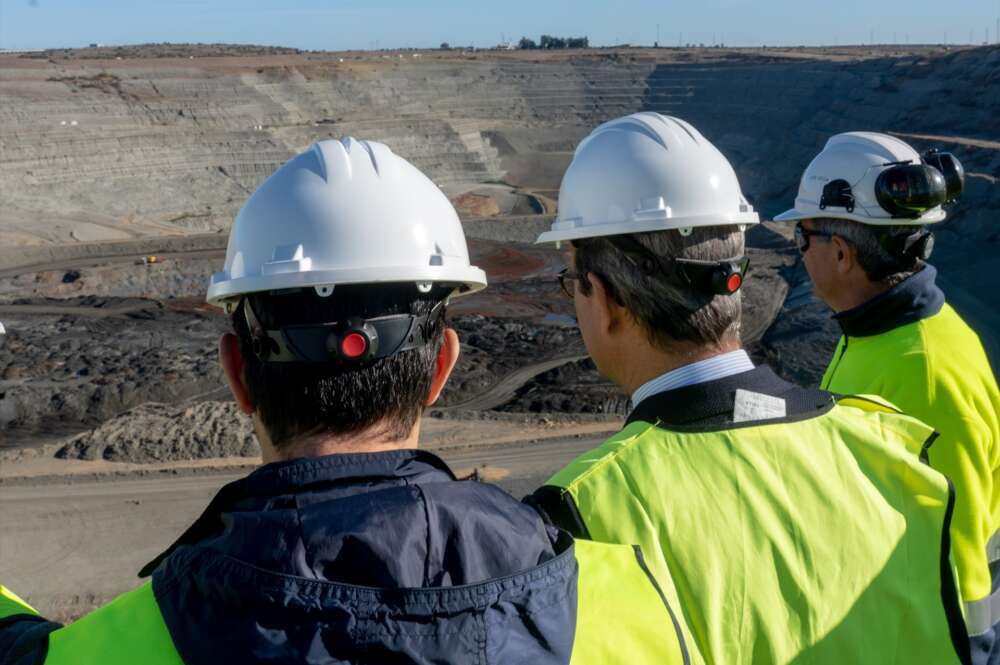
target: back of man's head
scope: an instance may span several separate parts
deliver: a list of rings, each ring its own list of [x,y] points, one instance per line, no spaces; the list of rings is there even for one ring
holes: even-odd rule
[[[908,225],[875,226],[848,219],[817,218],[812,220],[813,230],[837,235],[848,241],[854,247],[858,264],[869,281],[891,287],[901,283],[921,268],[924,263],[924,258],[901,251],[906,239],[923,231],[923,227]]]
[[[231,314],[236,337],[224,337],[220,347],[223,369],[242,411],[255,414],[275,449],[283,448],[299,437],[339,438],[364,433],[354,444],[378,447],[410,437],[424,405],[436,399],[458,357],[457,337],[444,329],[446,301],[486,287],[485,273],[470,264],[464,232],[454,208],[435,183],[384,144],[347,138],[319,142],[291,159],[260,185],[241,210],[231,230],[224,269],[212,276],[206,299]]]
[[[399,440],[407,437],[424,409],[444,331],[446,308],[441,302],[448,292],[440,287],[423,294],[413,284],[347,285],[337,288],[333,296],[320,298],[312,289],[281,295],[255,294],[245,299],[243,307],[251,306],[264,328],[275,329],[291,325],[306,325],[400,314],[410,314],[422,317],[434,312],[425,335],[431,341],[425,345],[359,365],[331,363],[266,363],[255,355],[253,342],[242,307],[233,312],[232,320],[245,364],[244,378],[262,424],[267,428],[272,443],[278,450],[298,437],[316,434],[343,436],[378,428],[378,434],[388,440]]]
[[[760,220],[742,193],[736,174],[725,156],[691,124],[680,119],[646,111],[610,121],[598,127],[580,143],[560,186],[559,217],[538,242],[570,240],[575,248],[574,270],[582,276],[577,283],[588,294],[587,274],[596,275],[604,282],[613,301],[624,308],[644,331],[650,343],[662,351],[675,350],[676,345],[720,347],[739,340],[741,298],[738,293],[747,264],[744,257],[744,230]]]
[[[739,292],[724,295],[710,293],[670,278],[662,272],[648,273],[633,262],[606,237],[575,240],[575,270],[582,274],[595,273],[605,281],[616,301],[626,309],[645,332],[651,344],[662,350],[668,350],[679,342],[700,346],[720,346],[729,342],[738,342],[741,322],[741,297]],[[635,234],[631,236],[653,254],[664,259],[679,258],[710,262],[726,260],[744,255],[744,233],[735,226],[694,228],[688,236],[675,231],[664,231]]]

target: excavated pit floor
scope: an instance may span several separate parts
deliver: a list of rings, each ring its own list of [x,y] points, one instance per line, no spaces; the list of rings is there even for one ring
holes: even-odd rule
[[[203,287],[222,256],[163,255],[153,265],[127,261],[44,270],[0,277],[0,312],[8,331],[0,353],[0,449],[47,448],[73,434],[75,439],[56,448],[61,458],[102,459],[126,462],[153,462],[256,454],[248,425],[229,407],[215,353],[217,338],[230,327],[226,316],[201,302]],[[435,410],[437,417],[452,419],[483,411],[496,419],[511,414],[555,415],[565,420],[585,413],[615,419],[624,414],[628,399],[600,375],[589,360],[573,318],[572,302],[560,292],[555,276],[563,265],[563,256],[553,247],[475,238],[469,243],[473,262],[486,269],[491,286],[485,292],[454,301],[449,319],[461,338],[463,355]],[[782,274],[794,266],[794,251],[787,247],[750,249],[754,270],[744,295],[744,334],[753,351],[777,312],[788,284]],[[763,230],[761,238],[776,237]]]

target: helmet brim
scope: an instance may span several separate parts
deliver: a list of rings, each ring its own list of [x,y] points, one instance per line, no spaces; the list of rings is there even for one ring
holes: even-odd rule
[[[426,267],[419,271],[409,266],[401,266],[395,269],[381,268],[376,271],[369,269],[337,270],[314,271],[273,275],[256,275],[233,279],[221,279],[210,284],[206,300],[209,304],[220,306],[226,302],[254,293],[323,286],[370,285],[393,283],[425,283],[455,284],[463,287],[452,296],[457,297],[473,294],[487,287],[487,280],[485,272],[474,266],[459,268]]]
[[[793,208],[773,217],[774,222],[793,222],[808,219],[824,218],[848,220],[871,226],[919,226],[941,222],[945,220],[947,213],[939,205],[918,218],[911,218],[871,217],[856,213],[834,212],[830,210],[806,213],[797,209]]]
[[[742,225],[747,226],[758,224],[760,220],[756,212],[750,211],[733,215],[728,219],[720,220],[718,216],[708,215],[694,217],[658,219],[632,220],[625,222],[616,221],[597,224],[580,223],[562,228],[556,228],[562,223],[557,220],[552,230],[542,233],[534,244],[620,235],[663,231],[701,227],[713,227]]]
[[[788,222],[797,221],[808,218],[809,216],[794,208],[786,211],[774,217],[772,221],[781,222]]]

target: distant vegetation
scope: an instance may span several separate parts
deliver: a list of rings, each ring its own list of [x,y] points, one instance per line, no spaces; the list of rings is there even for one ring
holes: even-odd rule
[[[95,46],[83,48],[48,49],[24,54],[20,57],[35,59],[124,59],[147,58],[180,58],[240,56],[263,56],[297,54],[303,53],[300,49],[276,46],[236,44],[170,43],[146,43],[148,44]]]
[[[523,36],[517,45],[521,49],[577,49],[589,47],[589,37],[556,37],[548,35],[542,35],[538,43],[531,39]]]

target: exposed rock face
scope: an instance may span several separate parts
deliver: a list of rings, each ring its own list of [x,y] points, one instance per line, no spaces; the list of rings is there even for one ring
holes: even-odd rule
[[[0,57],[0,187],[6,205],[0,215],[0,245],[124,238],[225,228],[245,196],[282,162],[314,140],[350,134],[383,141],[426,172],[452,195],[481,183],[502,181],[554,194],[575,143],[598,123],[636,110],[656,110],[691,120],[734,161],[746,191],[766,214],[791,203],[798,174],[830,133],[859,128],[948,137],[972,172],[997,177],[996,145],[968,141],[999,136],[1000,48],[983,48],[946,55],[923,54],[849,61],[833,58],[776,59],[743,52],[709,63],[600,58],[531,62],[515,59],[377,59],[344,61],[334,56],[284,55],[246,57],[71,60]],[[969,200],[998,205],[995,181],[972,177]],[[913,138],[919,148],[932,142]]]

